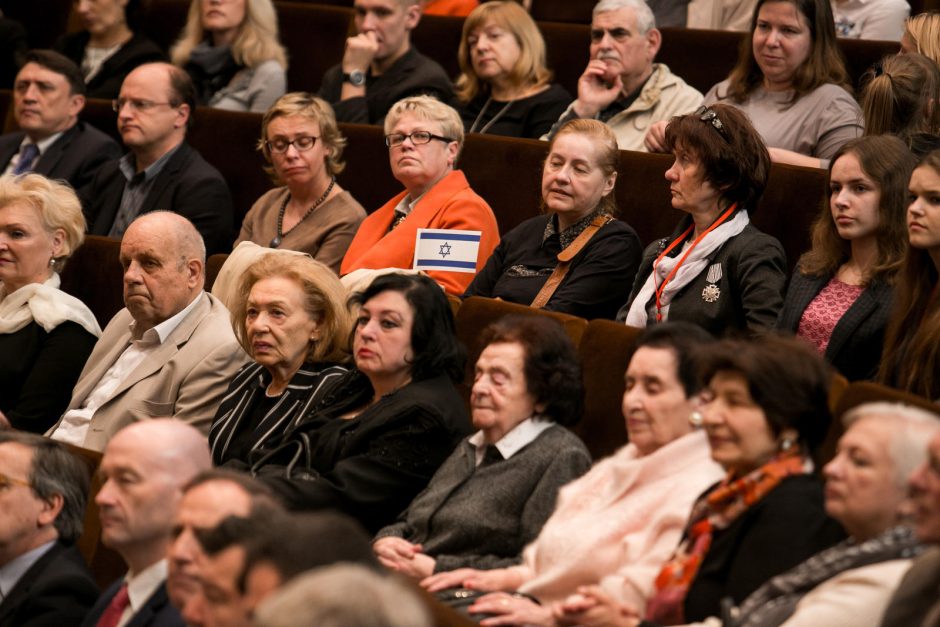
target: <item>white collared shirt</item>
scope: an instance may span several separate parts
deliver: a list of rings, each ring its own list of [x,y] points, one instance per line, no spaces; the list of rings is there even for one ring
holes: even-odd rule
[[[6,564],[0,567],[0,604],[6,598],[22,577],[46,552],[52,548],[57,540],[52,540],[15,558]]]
[[[504,459],[508,459],[532,442],[544,431],[555,424],[552,422],[535,418],[528,418],[517,425],[494,444]],[[486,444],[483,431],[479,431],[474,434],[468,440],[475,448],[476,465],[479,466],[484,457]]]
[[[24,137],[16,154],[12,156],[7,166],[3,172],[3,175],[11,175],[19,161],[22,150],[25,145],[32,143],[36,145],[38,149],[38,153],[33,162],[33,167],[46,151],[65,131],[61,131],[37,142],[33,142],[28,136]]]
[[[135,574],[128,573],[124,580],[127,585],[129,603],[116,627],[124,627],[143,607],[147,601],[167,578],[167,560],[163,559],[148,567],[139,573]]]
[[[137,335],[135,322],[130,324],[131,338],[130,343],[89,394],[80,407],[67,411],[50,438],[82,447],[94,413],[111,398],[122,382],[150,355],[165,342],[167,338],[203,298],[203,291],[198,296],[186,307],[178,313],[143,333],[139,339],[134,339]]]

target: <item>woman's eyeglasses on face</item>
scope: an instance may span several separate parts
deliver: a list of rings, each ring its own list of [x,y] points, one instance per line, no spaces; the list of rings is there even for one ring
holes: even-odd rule
[[[390,134],[385,136],[385,142],[388,147],[393,147],[400,146],[406,139],[410,139],[413,145],[421,145],[429,143],[433,139],[448,143],[456,140],[451,138],[434,134],[427,131],[416,131],[408,134],[397,133]]]
[[[299,136],[290,141],[285,138],[276,138],[273,140],[265,142],[270,152],[278,154],[285,153],[292,144],[297,152],[304,152],[313,148],[319,138],[314,136]]]

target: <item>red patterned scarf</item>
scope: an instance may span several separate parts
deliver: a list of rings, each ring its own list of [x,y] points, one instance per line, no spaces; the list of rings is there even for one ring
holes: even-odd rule
[[[684,538],[673,557],[664,565],[655,581],[655,591],[647,606],[646,619],[665,625],[678,625],[687,623],[684,617],[684,600],[703,560],[709,550],[714,532],[726,528],[743,513],[776,487],[785,477],[811,472],[811,465],[802,457],[799,447],[795,446],[743,477],[734,479],[729,475],[713,490],[699,499],[693,508]]]

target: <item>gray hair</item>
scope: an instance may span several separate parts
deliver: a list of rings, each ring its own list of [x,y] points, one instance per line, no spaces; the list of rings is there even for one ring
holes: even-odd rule
[[[5,430],[0,432],[0,444],[13,443],[29,448],[32,452],[32,460],[28,480],[35,496],[45,502],[57,495],[61,496],[63,503],[62,509],[53,524],[61,540],[66,543],[73,543],[82,535],[90,482],[90,469],[88,464],[72,453],[60,442],[27,432]]]
[[[311,625],[322,627],[431,627],[433,623],[427,610],[419,599],[417,593],[400,580],[391,575],[383,575],[361,565],[344,563],[315,569],[294,579],[262,603],[256,613],[254,625],[258,627],[305,627]]]
[[[595,17],[601,13],[613,11],[621,9],[632,9],[636,17],[639,33],[644,35],[652,29],[656,28],[655,18],[653,12],[644,0],[600,0],[593,9],[592,16]]]
[[[860,405],[843,414],[842,421],[846,429],[863,418],[876,417],[880,422],[892,421],[891,436],[887,449],[894,463],[897,475],[896,480],[899,486],[904,487],[913,471],[925,461],[927,456],[927,444],[940,430],[940,415],[929,411],[900,403],[874,402]]]

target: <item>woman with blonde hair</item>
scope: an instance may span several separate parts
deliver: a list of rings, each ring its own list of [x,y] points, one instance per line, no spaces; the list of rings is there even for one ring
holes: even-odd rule
[[[520,137],[537,138],[546,133],[571,101],[571,96],[561,85],[551,82],[553,74],[546,66],[544,40],[533,19],[519,4],[510,0],[496,0],[482,4],[472,11],[464,22],[458,57],[462,73],[456,83],[458,107],[466,132]]]
[[[39,433],[44,433],[67,408],[72,389],[101,332],[94,315],[82,302],[60,290],[59,272],[66,260],[83,242],[86,226],[80,203],[71,187],[36,174],[28,174],[20,177],[0,176],[0,428],[13,428]]]
[[[925,136],[935,136],[940,130],[940,107],[936,104],[940,93],[940,68],[926,56],[916,53],[894,55],[884,58],[880,64],[867,72],[863,80],[864,84],[861,101],[865,122],[865,135],[896,135],[910,147],[918,145]]]
[[[926,12],[911,17],[906,21],[904,33],[901,39],[901,53],[918,53],[927,57],[936,63],[940,64],[940,12]]]
[[[198,104],[222,109],[263,112],[286,91],[287,54],[279,40],[277,15],[271,0],[237,0],[233,2],[218,0],[192,0],[183,33],[171,50],[171,60],[190,74],[196,87]]]
[[[280,442],[281,436],[319,402],[348,369],[344,364],[349,358],[348,339],[352,329],[351,317],[345,306],[345,292],[334,273],[326,266],[306,256],[281,252],[270,252],[250,266],[240,282],[231,313],[236,338],[254,361],[244,366],[233,379],[210,428],[209,443],[216,466],[230,461],[248,463],[250,456]]]
[[[343,171],[345,164],[341,158],[346,142],[338,127],[333,110],[325,101],[309,93],[293,92],[280,97],[263,116],[258,147],[268,163],[266,170],[279,187],[269,191],[256,201],[244,219],[236,245],[246,240],[272,248],[284,248],[308,253],[315,259],[338,271],[344,255],[366,213],[362,206],[345,190],[336,183],[336,176]]]

